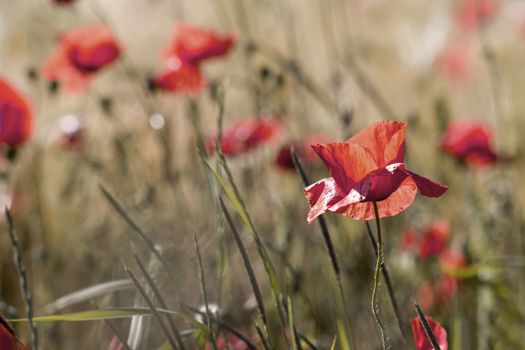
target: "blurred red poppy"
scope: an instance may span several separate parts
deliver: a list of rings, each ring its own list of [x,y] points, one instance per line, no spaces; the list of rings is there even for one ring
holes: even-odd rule
[[[320,135],[312,135],[304,139],[298,141],[285,144],[278,150],[275,163],[279,168],[286,170],[293,170],[295,169],[292,158],[292,147],[294,148],[297,155],[305,166],[311,166],[320,161],[311,147],[312,145],[326,142],[327,137]]]
[[[380,217],[395,215],[409,207],[413,201],[418,190],[424,195],[430,197],[439,197],[447,190],[447,186],[439,184],[406,169],[404,163],[405,138],[407,122],[383,121],[374,124],[359,132],[344,143],[320,144],[311,146],[330,171],[332,177],[321,180],[304,189],[305,194],[310,206],[307,220],[310,224],[316,217],[326,212],[341,214],[354,219],[363,220],[375,218],[373,202],[377,202]]]
[[[403,235],[403,248],[409,250],[417,250],[420,257],[424,259],[435,256],[439,256],[445,249],[446,242],[449,236],[450,226],[447,220],[442,219],[434,222],[430,225],[421,229],[417,229],[411,228],[406,230]]]
[[[26,348],[22,342],[18,340],[11,326],[0,316],[0,350],[25,350]]]
[[[446,274],[448,270],[459,268],[466,266],[467,262],[466,258],[462,252],[455,249],[445,249],[440,256],[440,264],[442,269]]]
[[[221,35],[186,22],[179,22],[174,27],[172,37],[166,47],[161,50],[161,57],[164,59],[167,66],[165,70],[154,77],[153,82],[154,87],[164,91],[175,92],[183,92],[195,97],[202,89],[205,85],[206,81],[199,68],[200,64],[205,60],[226,55],[234,45],[236,36],[232,33]]]
[[[438,71],[454,82],[461,82],[468,78],[472,67],[473,56],[468,44],[456,44],[454,45],[446,46],[443,50],[437,57],[434,63],[434,65]]]
[[[56,81],[63,83],[69,92],[79,92],[86,88],[95,73],[112,63],[120,56],[121,50],[110,28],[104,25],[98,24],[79,28],[63,35],[59,39],[59,45],[51,55],[42,70],[42,74],[47,80]]]
[[[0,77],[0,142],[8,145],[12,147],[16,147],[28,141],[31,135],[33,123],[33,114],[32,107],[29,101],[11,85]]]
[[[470,166],[475,167],[482,167],[491,165],[502,159],[493,149],[493,135],[491,130],[484,122],[473,120],[466,120],[462,121],[455,121],[450,123],[441,141],[441,146],[444,151]]]
[[[443,311],[444,309],[449,307],[451,301],[458,289],[458,281],[455,279],[444,274],[441,274],[436,282],[424,282],[418,290],[417,298],[422,308],[426,310],[431,310],[436,309]]]
[[[417,317],[413,317],[410,321],[411,326],[414,338],[415,345],[417,350],[432,350],[434,349],[429,340],[426,334],[423,326],[420,319]],[[429,325],[432,331],[441,350],[448,350],[447,332],[439,323],[435,321],[429,316],[424,316]]]
[[[224,155],[229,157],[236,156],[257,147],[262,144],[271,140],[278,136],[281,130],[282,126],[280,121],[276,119],[268,117],[264,117],[262,118],[247,118],[236,121],[234,125],[224,131],[222,137],[221,150]],[[208,149],[210,153],[214,153],[216,140],[215,138],[208,138]]]
[[[169,67],[165,70],[157,75],[153,79],[154,87],[164,91],[175,92],[181,92],[186,93],[191,96],[196,96],[202,89],[205,85],[205,79],[198,68],[188,64],[179,62],[179,64],[173,67]]]
[[[235,43],[235,35],[232,33],[221,35],[214,32],[186,22],[178,22],[174,27],[171,38],[167,46],[161,50],[161,55],[167,63],[174,59],[196,66],[204,60],[222,56],[228,53]]]
[[[497,13],[498,5],[496,1],[492,0],[464,0],[456,10],[455,15],[455,20],[458,28],[467,31],[475,30],[481,23],[489,21],[493,19]]]

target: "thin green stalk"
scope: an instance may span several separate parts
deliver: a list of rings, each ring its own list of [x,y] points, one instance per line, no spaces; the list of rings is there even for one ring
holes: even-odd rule
[[[399,305],[395,296],[392,280],[385,261],[383,261],[382,272],[385,282],[391,303],[393,308],[397,323],[404,342],[406,342],[406,336],[403,328],[404,322],[403,322],[400,310]],[[377,243],[373,235],[372,230],[369,223],[365,222],[369,238],[373,246],[376,257],[378,253]]]
[[[147,282],[149,286],[153,292],[158,302],[163,309],[168,309],[167,305],[165,302],[163,297],[151,276],[138,256],[135,253],[134,257],[137,264]],[[184,342],[181,340],[180,333],[176,324],[172,317],[172,315],[166,314],[166,318],[171,328],[171,330],[177,342],[178,347],[177,349],[181,350],[185,350]]]
[[[164,322],[157,308],[148,296],[146,292],[139,282],[135,276],[125,264],[124,267],[142,297],[147,304],[162,330],[171,346],[173,349],[177,349],[176,343],[172,335],[167,327]]]
[[[253,239],[256,244],[257,250],[263,261],[264,266],[267,273],[272,290],[274,300],[283,331],[287,323],[280,303],[280,299],[282,295],[282,291],[275,268],[271,260],[263,240],[256,227],[248,211],[242,196],[234,180],[233,176],[226,160],[223,154],[219,153],[222,167],[226,174],[231,187],[229,187],[221,176],[212,167],[206,160],[205,163],[206,164],[232,204],[235,208],[242,219],[249,228]]]
[[[377,294],[379,286],[379,274],[382,268],[383,262],[383,245],[381,229],[379,214],[378,209],[377,202],[373,202],[377,232],[377,255],[376,264],[374,272],[374,282],[372,292],[371,305],[374,316],[377,324],[380,330],[382,341],[382,345],[384,350],[388,347],[386,346],[387,340],[385,335],[384,326],[380,317],[379,310],[379,305],[377,301]]]
[[[211,338],[210,341],[214,350],[218,350],[216,342],[215,333],[212,326],[212,318],[207,298],[205,281],[203,268],[202,259],[198,242],[197,237],[195,233],[193,233],[193,237],[195,250],[197,258],[197,263],[201,292],[205,308],[206,314],[206,322],[208,327],[211,334]]]
[[[8,233],[13,249],[13,256],[19,277],[20,285],[25,304],[31,331],[32,350],[38,350],[38,335],[36,325],[33,320],[33,307],[31,294],[29,289],[27,275],[25,266],[22,260],[21,251],[18,239],[15,233],[11,214],[7,206],[5,209],[5,214],[8,225]]]
[[[261,318],[266,328],[268,329],[268,323],[265,309],[261,292],[255,274],[244,245],[229,213],[227,210],[221,197],[219,197],[219,202],[231,230],[240,253],[252,287],[259,310]]]
[[[102,194],[106,200],[126,223],[133,229],[146,244],[149,249],[159,260],[166,270],[170,276],[173,283],[175,280],[175,276],[171,270],[167,262],[161,254],[159,250],[143,229],[128,215],[122,206],[109,192],[103,185],[99,184],[99,188]]]

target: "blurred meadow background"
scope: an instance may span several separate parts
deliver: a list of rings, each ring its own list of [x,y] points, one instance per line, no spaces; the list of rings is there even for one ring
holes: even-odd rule
[[[440,199],[417,197],[412,205],[397,216],[382,218],[385,263],[391,279],[392,294],[381,279],[377,301],[390,349],[431,349],[414,345],[409,320],[417,316],[412,299],[446,329],[449,349],[525,349],[525,263],[523,171],[525,88],[525,2],[518,0],[397,0],[76,0],[0,0],[0,79],[16,89],[32,107],[30,132],[16,145],[1,138],[0,203],[10,208],[19,249],[11,243],[6,218],[0,222],[0,313],[4,319],[25,318],[30,308],[35,316],[68,314],[88,310],[133,309],[120,319],[110,312],[102,313],[107,320],[36,322],[39,349],[168,349],[174,346],[168,335],[175,339],[175,348],[250,349],[238,336],[243,335],[258,349],[382,349],[381,336],[370,307],[376,258],[369,234],[376,235],[376,223],[350,219],[344,215],[324,214],[328,230],[323,233],[317,221],[307,225],[308,204],[303,193],[304,185],[291,159],[292,144],[310,182],[318,181],[329,173],[308,145],[344,141],[371,124],[382,120],[407,120],[406,166],[450,187]],[[118,56],[103,67],[86,67],[78,73],[81,86],[72,88],[62,81],[70,72],[48,73],[47,63],[68,32],[99,24],[118,46]],[[207,53],[210,59],[189,62],[189,72],[162,80],[163,71],[174,69],[160,52],[177,36],[194,35],[172,29],[181,22],[227,40],[222,52]],[[445,134],[459,121],[469,121],[474,127],[459,124],[474,157],[447,147]],[[152,309],[125,269],[126,265],[155,306],[179,312],[159,327],[159,318],[137,314]],[[26,321],[11,323],[25,346],[35,349],[34,334]],[[32,299],[29,309],[13,255],[17,250],[22,258]],[[241,239],[260,289],[254,288],[235,238]],[[6,98],[0,96],[0,135],[8,128]],[[326,243],[326,232],[331,237],[340,271],[337,279]],[[223,134],[222,152],[217,154],[215,142],[219,129]],[[275,267],[276,279],[268,278],[268,260]],[[267,326],[260,314],[260,301],[266,306]],[[233,235],[224,210],[229,214],[238,236]],[[397,319],[392,306],[392,296],[400,305]],[[78,40],[92,40],[89,33]],[[156,291],[163,296],[160,307]],[[179,54],[177,64],[186,64]]]

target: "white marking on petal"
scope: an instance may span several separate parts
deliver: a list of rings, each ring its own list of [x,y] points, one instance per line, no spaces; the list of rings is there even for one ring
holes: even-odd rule
[[[329,211],[334,212],[343,207],[363,201],[366,198],[356,190],[352,189],[344,198],[337,203],[333,205],[329,208]]]
[[[392,163],[394,164],[390,164],[385,167],[387,171],[388,171],[393,174],[396,169],[400,166],[404,164],[402,163]]]

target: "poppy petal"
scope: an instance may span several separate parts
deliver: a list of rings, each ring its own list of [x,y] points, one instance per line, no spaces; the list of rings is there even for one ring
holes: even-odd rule
[[[404,149],[407,123],[404,121],[382,121],[373,124],[357,133],[346,142],[358,144],[370,150],[373,155],[376,164],[376,168],[380,168],[392,163],[402,163],[404,160]]]
[[[199,69],[189,64],[181,63],[180,65],[168,69],[154,77],[154,82],[156,87],[162,90],[172,92],[184,92],[194,97],[198,95],[206,83],[204,76],[200,73]]]
[[[307,221],[309,224],[320,215],[328,211],[331,206],[330,203],[337,202],[345,197],[345,194],[333,178],[325,178],[305,188],[304,192],[310,206],[310,210],[307,217]]]
[[[80,71],[73,66],[69,60],[67,54],[62,47],[58,47],[50,56],[42,69],[42,76],[49,81],[57,81],[64,85],[66,91],[73,94],[80,93],[86,89],[92,79],[91,76]]]
[[[17,349],[22,350],[26,349],[25,345],[20,342],[17,338],[13,330],[9,324],[0,316],[0,350],[15,350]]]
[[[384,168],[378,169],[370,173],[358,184],[356,186],[357,191],[365,196],[367,201],[375,201],[377,202],[382,201],[389,197],[392,193],[396,191],[406,178],[409,176],[405,170],[402,163],[394,163]]]
[[[420,193],[425,196],[430,197],[438,197],[447,192],[448,186],[442,185],[427,178],[408,170],[405,170],[412,178],[415,182]]]
[[[116,40],[112,31],[107,25],[97,24],[79,28],[65,34],[60,39],[60,43],[67,54],[71,64],[81,71],[91,73],[95,72],[104,67],[110,64],[118,58],[121,50]]]
[[[11,85],[2,79],[0,79],[0,141],[11,146],[17,146],[23,144],[30,138],[33,124],[33,113],[31,105],[27,99]]]
[[[381,217],[394,216],[408,208],[411,205],[415,198],[417,193],[417,187],[412,178],[408,177],[403,182],[396,191],[383,201],[377,202],[379,215]],[[361,203],[352,204],[345,208],[342,208],[337,211],[338,214],[342,214],[350,218],[358,220],[370,220],[375,218],[373,202],[359,202]]]
[[[372,171],[378,168],[374,160],[373,154],[366,148],[358,144],[340,143],[334,143],[330,144],[324,145],[319,144],[310,146],[323,162],[328,169],[331,175],[340,187],[349,192],[361,179]]]
[[[235,36],[231,34],[220,35],[208,30],[186,22],[179,22],[174,27],[171,41],[168,44],[161,52],[162,58],[168,61],[174,57],[176,57],[188,64],[197,65],[203,60],[224,55],[232,48],[235,41]]]
[[[417,350],[433,350],[433,347],[430,342],[426,334],[420,319],[417,317],[415,317],[410,320],[410,322],[413,333],[415,345]],[[447,332],[446,332],[445,328],[428,316],[425,317],[436,339],[441,350],[448,350]]]

